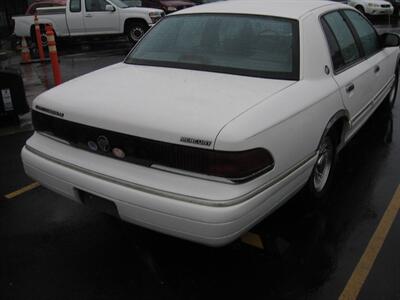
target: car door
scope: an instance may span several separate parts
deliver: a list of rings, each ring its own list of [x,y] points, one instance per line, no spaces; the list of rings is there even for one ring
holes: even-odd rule
[[[351,127],[349,133],[355,132],[362,124],[368,109],[369,103],[373,99],[374,90],[371,86],[375,76],[372,69],[371,65],[364,60],[364,54],[362,49],[357,41],[357,37],[349,26],[348,21],[341,10],[337,10],[323,15],[321,20],[331,53],[334,71],[333,77],[339,87],[342,98],[349,115]]]
[[[371,83],[371,87],[373,88],[373,101],[370,105],[378,105],[384,97],[388,87],[394,74],[393,69],[393,60],[388,57],[389,55],[381,46],[379,37],[374,28],[364,17],[356,11],[350,10],[345,10],[344,13],[356,31],[365,54],[366,61],[373,70],[374,75],[374,79]]]
[[[88,34],[110,34],[119,32],[119,15],[118,10],[112,11],[106,11],[106,5],[113,5],[105,0],[85,0],[85,7],[84,22],[87,35]]]
[[[84,35],[85,33],[85,26],[83,21],[84,19],[81,0],[70,0],[69,5],[69,6],[66,11],[68,28],[71,36],[80,35]]]

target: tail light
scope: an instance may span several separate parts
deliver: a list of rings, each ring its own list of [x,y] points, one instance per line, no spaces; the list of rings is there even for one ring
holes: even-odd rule
[[[203,163],[200,164],[194,164],[190,162],[186,164],[182,162],[181,166],[188,171],[205,174],[211,176],[220,177],[228,179],[235,182],[242,182],[247,181],[255,177],[271,170],[274,166],[274,161],[271,154],[266,149],[258,148],[245,151],[235,152],[204,150],[193,148],[194,155],[192,157]]]

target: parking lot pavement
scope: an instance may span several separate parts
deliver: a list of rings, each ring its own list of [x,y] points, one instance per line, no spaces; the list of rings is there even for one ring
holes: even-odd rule
[[[19,153],[25,141],[32,133],[29,128],[21,132],[11,131],[0,136],[0,253],[0,299],[203,299],[226,298],[263,299],[336,299],[358,294],[360,299],[396,299],[400,297],[399,281],[400,221],[395,193],[400,183],[400,103],[399,98],[392,115],[383,110],[378,111],[341,154],[334,178],[332,189],[327,197],[318,203],[310,201],[304,192],[300,192],[275,213],[251,230],[248,235],[225,247],[215,249],[180,240],[143,229],[103,214],[93,211],[49,191],[34,182],[24,174]],[[85,52],[73,45],[62,52],[61,65],[64,80],[121,60],[129,50],[129,46],[122,43],[117,48],[104,49],[95,43]],[[33,70],[45,88],[52,87],[50,66],[33,65]]]
[[[124,57],[129,53],[132,45],[123,39],[122,40],[112,41],[114,40],[106,41],[102,40],[83,43],[72,43],[62,44],[59,51],[60,59],[60,66],[62,74],[62,78],[63,82],[70,80],[77,77],[99,69],[123,61]],[[45,64],[43,65],[36,65],[36,72],[47,88],[50,88],[54,86],[51,64]]]

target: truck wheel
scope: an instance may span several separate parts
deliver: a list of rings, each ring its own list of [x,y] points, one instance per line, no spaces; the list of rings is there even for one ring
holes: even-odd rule
[[[41,40],[42,42],[43,47],[47,47],[48,45],[47,37],[45,29],[45,25],[41,24],[40,27]],[[31,39],[34,44],[37,45],[36,34],[34,27],[35,26],[32,26],[31,33]]]
[[[148,29],[148,25],[140,22],[131,22],[127,24],[126,29],[126,33],[129,39],[132,43],[137,43],[142,37]]]
[[[365,11],[363,7],[361,5],[357,5],[355,8],[359,11],[364,15],[365,15]]]

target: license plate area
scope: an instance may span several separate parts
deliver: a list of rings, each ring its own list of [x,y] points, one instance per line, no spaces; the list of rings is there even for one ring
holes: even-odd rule
[[[97,211],[111,215],[115,217],[119,217],[118,211],[116,206],[115,203],[109,200],[92,194],[81,190],[78,190],[79,196],[82,203],[86,206]]]

